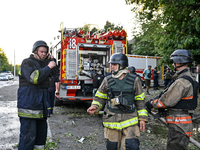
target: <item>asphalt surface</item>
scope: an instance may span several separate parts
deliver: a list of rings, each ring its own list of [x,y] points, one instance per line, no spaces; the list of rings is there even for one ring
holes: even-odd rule
[[[0,150],[10,150],[15,149],[12,147],[15,147],[18,142],[19,136],[19,130],[20,126],[19,119],[17,115],[17,106],[16,108],[17,102],[17,95],[18,81],[10,80],[12,81],[0,81],[0,130]]]
[[[90,105],[82,103],[84,104],[69,104],[55,107],[54,112],[48,120],[48,137],[54,142],[59,141],[58,146],[53,150],[105,150],[106,140],[104,139],[102,121],[101,117],[92,115],[94,116],[89,115],[86,111],[89,106]],[[0,150],[17,150],[17,145],[19,141],[19,134],[20,126],[19,119],[17,113],[17,95],[18,83],[17,79],[9,81],[0,81],[0,144]],[[145,133],[141,133],[140,142],[140,150],[161,150],[165,149],[166,145],[167,133],[166,127],[161,124],[149,116],[149,122],[146,126],[146,130]],[[146,100],[152,99],[154,97],[160,92],[158,91],[154,91],[151,87],[150,91],[151,95],[146,95]],[[199,135],[199,132],[195,132],[195,134]],[[192,148],[192,150],[196,150],[196,148]]]

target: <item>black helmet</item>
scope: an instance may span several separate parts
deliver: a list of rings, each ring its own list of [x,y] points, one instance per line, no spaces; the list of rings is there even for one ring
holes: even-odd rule
[[[183,49],[179,49],[175,51],[171,54],[171,58],[169,59],[172,59],[174,63],[186,64],[187,63],[192,63],[193,59],[192,54],[189,50]]]
[[[124,67],[122,68],[128,67],[128,59],[126,55],[121,53],[116,53],[112,55],[110,59],[109,63],[118,64],[122,67]]]
[[[40,41],[36,41],[33,46],[32,53],[37,49],[37,48],[42,46],[47,48],[47,54],[49,50],[49,48],[45,41],[39,40]]]
[[[135,73],[135,67],[133,66],[129,66],[128,69],[130,72],[131,73]]]

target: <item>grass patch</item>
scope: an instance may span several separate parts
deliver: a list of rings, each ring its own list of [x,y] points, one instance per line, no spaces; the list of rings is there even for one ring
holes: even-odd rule
[[[55,150],[56,147],[58,147],[58,143],[60,143],[60,139],[59,139],[55,142],[52,141],[48,138],[47,137],[45,148],[45,150]]]

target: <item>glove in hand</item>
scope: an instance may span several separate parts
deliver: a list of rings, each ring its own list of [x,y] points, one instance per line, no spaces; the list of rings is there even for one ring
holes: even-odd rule
[[[50,77],[51,76],[55,76],[53,77],[59,76],[59,71],[60,73],[59,66],[57,64],[55,67],[51,69]]]
[[[153,108],[152,104],[151,103],[152,100],[151,100],[147,102],[146,103],[145,105],[147,110],[150,114],[152,108]]]

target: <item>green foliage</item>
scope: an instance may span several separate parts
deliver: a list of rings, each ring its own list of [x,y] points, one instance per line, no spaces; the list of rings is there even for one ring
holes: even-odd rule
[[[48,138],[47,137],[45,148],[45,150],[54,150],[57,146],[58,148],[58,143],[60,143],[60,139],[59,139],[55,142],[52,141]]]
[[[122,30],[123,28],[123,26],[119,25],[121,24],[115,25],[115,24],[108,21],[107,20],[105,26],[104,24],[104,29],[99,29],[99,32],[106,32],[112,30],[110,31],[117,30]],[[90,34],[94,33],[98,31],[97,26],[96,26],[93,24],[86,24],[82,27],[76,28],[79,30],[84,30],[86,35],[90,30]]]
[[[14,66],[13,65],[8,63],[8,59],[3,49],[1,47],[0,50],[0,71],[12,71],[10,72],[14,73]],[[20,69],[20,65],[16,65],[15,69],[16,71],[16,75],[18,73]]]
[[[156,54],[164,58],[164,62],[169,63],[169,59],[170,55],[174,50],[179,49],[188,49],[193,53],[194,59],[199,65],[200,61],[199,57],[200,55],[200,2],[199,0],[139,0],[124,0],[130,5],[134,3],[138,5],[131,10],[138,15],[139,22],[142,26],[142,32],[138,34],[135,34],[133,38],[135,42],[133,44],[133,49],[132,53],[148,55],[154,55]]]
[[[1,47],[0,50],[0,71],[9,71],[6,69],[10,67],[8,61],[7,57],[3,49]]]
[[[104,26],[104,31],[107,32],[108,30],[112,30],[110,31],[115,30],[122,30],[123,28],[123,26],[119,25],[121,24],[115,25],[115,24],[108,21],[106,21],[106,24]]]

